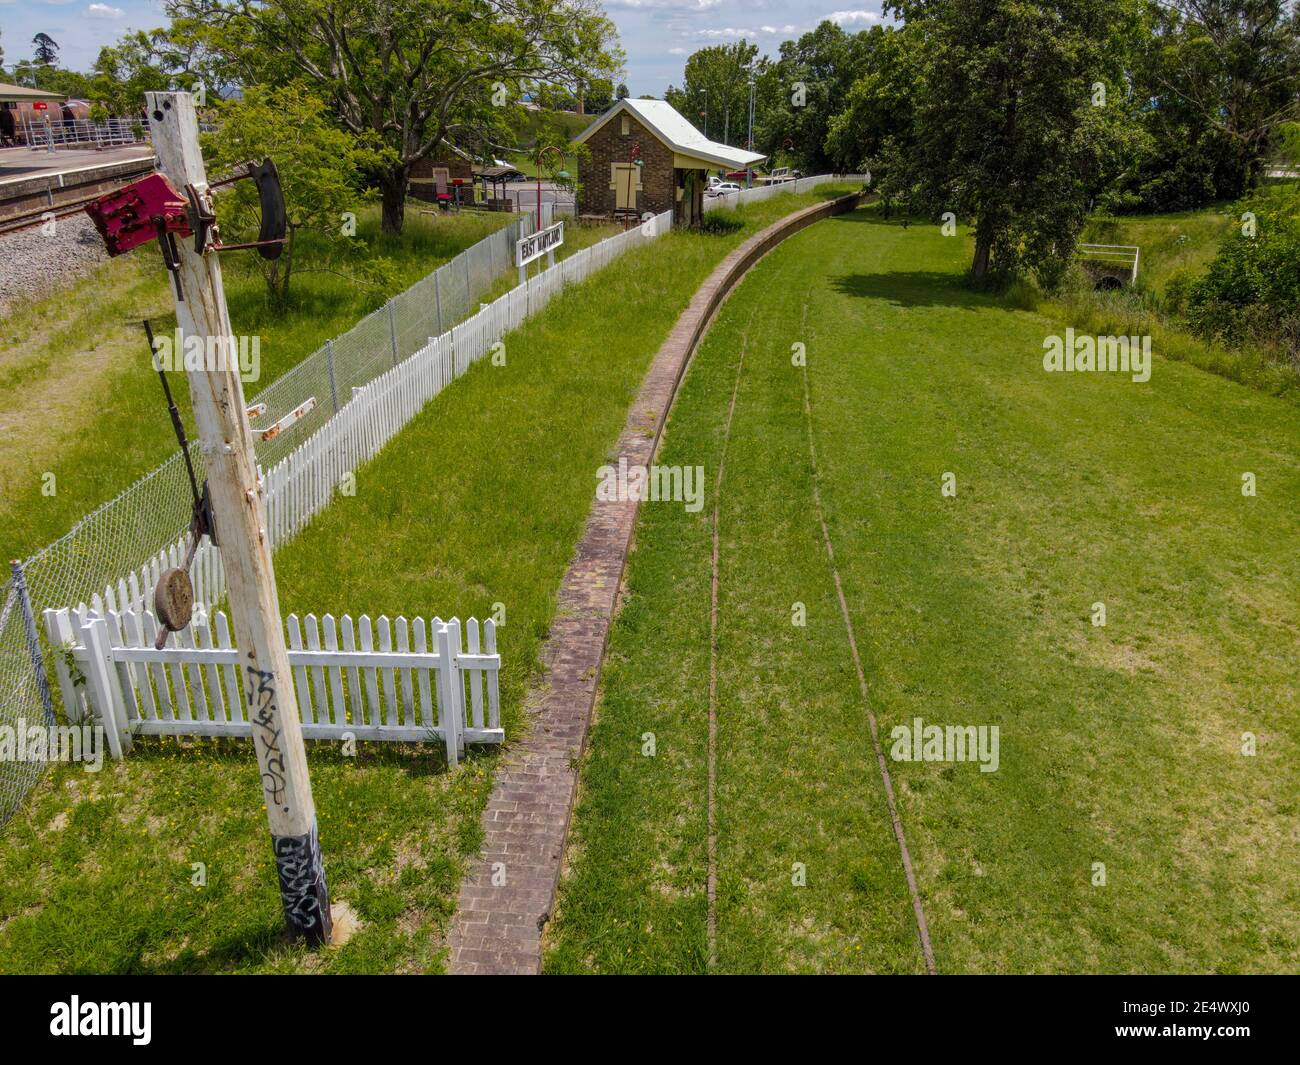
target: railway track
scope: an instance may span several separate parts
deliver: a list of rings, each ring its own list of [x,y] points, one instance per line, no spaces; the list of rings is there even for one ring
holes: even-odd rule
[[[99,198],[104,194],[100,193],[54,207],[43,207],[39,209],[25,212],[0,220],[0,236],[38,226],[52,219],[59,219],[82,213],[86,205]]]

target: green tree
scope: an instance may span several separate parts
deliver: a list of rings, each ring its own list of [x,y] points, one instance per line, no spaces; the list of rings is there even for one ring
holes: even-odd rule
[[[582,86],[582,98],[585,112],[592,114],[602,113],[614,104],[614,87],[611,79],[603,78],[595,80]]]
[[[1123,59],[1139,12],[1123,0],[1055,0],[1030,5],[1017,0],[905,0],[893,7],[906,21],[905,33],[915,35],[921,75],[915,102],[915,139],[894,187],[904,190],[915,205],[936,217],[945,210],[974,221],[975,246],[971,275],[977,281],[1026,267],[1051,286],[1072,255],[1092,197],[1112,179],[1128,145],[1123,109],[1110,104],[1123,99]],[[1104,103],[1098,107],[1097,85],[1105,87]]]
[[[32,41],[34,48],[34,61],[41,66],[52,67],[57,65],[59,46],[51,37],[41,31],[35,35]]]
[[[724,143],[745,144],[748,118],[750,76],[761,74],[765,67],[765,60],[759,60],[757,46],[742,39],[734,44],[705,47],[689,56],[685,65],[682,89],[669,86],[664,99],[699,127],[710,138]]]
[[[139,115],[144,107],[144,93],[152,91],[166,91],[172,87],[171,78],[164,66],[164,55],[158,44],[162,31],[134,31],[126,34],[114,45],[101,48],[95,63],[90,92],[94,99],[102,103],[112,115],[123,116]]]
[[[271,304],[280,311],[287,305],[298,235],[308,231],[339,250],[351,245],[345,213],[351,213],[354,222],[361,198],[359,190],[362,170],[375,162],[375,153],[363,147],[333,121],[324,103],[301,86],[292,85],[280,88],[248,86],[242,98],[219,104],[215,131],[202,137],[209,170],[216,175],[228,173],[245,163],[270,158],[275,162],[285,197],[288,227],[287,242],[279,259],[249,258],[262,270]],[[219,213],[226,243],[255,239],[261,212],[257,191],[251,182],[239,182],[220,200]]]
[[[1156,113],[1163,109],[1184,120],[1173,124],[1178,139],[1169,147],[1185,153],[1189,147],[1188,134],[1208,167],[1221,163],[1223,171],[1213,190],[1218,195],[1234,199],[1245,194],[1254,184],[1280,125],[1300,116],[1300,8],[1286,0],[1171,0],[1158,6],[1146,73],[1152,85]]]
[[[894,172],[906,169],[902,162],[911,150],[914,136],[913,99],[918,91],[920,79],[920,59],[912,45],[916,37],[889,27],[875,27],[863,35],[859,69],[840,110],[829,119],[824,149],[832,167],[839,172],[870,171],[878,188],[892,189]]]
[[[826,147],[832,118],[843,108],[853,84],[864,72],[872,38],[868,31],[849,35],[837,24],[825,20],[796,40],[782,42],[759,109],[761,134],[758,143],[770,153],[782,148],[807,172],[822,172],[831,168],[832,161]]]
[[[384,232],[399,233],[402,227],[409,170],[415,161],[435,155],[444,143],[480,143],[499,139],[509,105],[517,99],[521,82],[569,86],[611,75],[622,65],[614,28],[596,0],[175,0],[170,10],[207,34],[206,47],[227,59],[230,69],[241,71],[244,83],[281,83],[300,78],[325,99],[348,131],[367,144],[371,138],[383,145],[383,161],[374,174],[381,193]]]
[[[1187,314],[1192,330],[1202,337],[1220,339],[1236,344],[1252,343],[1281,347],[1288,362],[1300,368],[1300,194],[1293,185],[1261,190],[1255,197],[1240,202],[1237,216],[1249,211],[1251,218],[1225,240],[1205,273],[1191,286]]]

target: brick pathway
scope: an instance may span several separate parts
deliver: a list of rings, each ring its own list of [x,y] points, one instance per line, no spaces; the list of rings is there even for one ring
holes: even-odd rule
[[[543,652],[544,678],[526,699],[530,726],[524,738],[506,748],[483,819],[485,845],[464,879],[449,936],[449,971],[460,974],[536,974],[541,966],[541,932],[552,910],[577,782],[576,766],[584,748],[615,602],[637,514],[637,502],[594,503],[584,534],[561,586],[557,614]],[[679,381],[714,312],[747,269],[783,238],[819,219],[856,207],[860,197],[854,195],[804,209],[772,225],[728,254],[696,293],[656,355],[631,410],[613,462],[624,456],[629,466],[651,465]]]

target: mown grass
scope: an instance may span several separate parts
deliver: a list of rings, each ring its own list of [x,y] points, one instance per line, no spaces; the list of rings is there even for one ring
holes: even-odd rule
[[[175,451],[175,439],[140,322],[150,317],[157,335],[168,335],[176,327],[171,282],[154,247],[145,247],[109,261],[57,293],[7,315],[0,329],[0,456],[0,555],[21,558],[63,534],[75,521],[131,484]],[[384,301],[508,221],[509,215],[464,212],[450,217],[429,217],[412,204],[400,239],[380,235],[374,208],[360,213],[357,238],[368,245],[368,254],[390,260],[390,283],[380,291],[354,282],[350,265],[303,241],[286,314],[275,313],[266,297],[264,281],[251,268],[251,253],[228,253],[222,261],[231,320],[237,334],[260,336],[261,379],[245,386],[250,397]],[[171,388],[188,419],[189,396],[184,374],[174,374]]]
[[[889,761],[941,972],[1287,972],[1300,960],[1295,828],[1299,793],[1300,539],[1293,512],[1300,481],[1300,430],[1291,405],[1157,354],[1151,380],[1044,373],[1042,340],[1065,323],[963,287],[971,246],[927,226],[904,230],[862,210],[803,231],[761,262],[724,308],[684,381],[659,462],[705,466],[708,500],[697,516],[669,503],[644,506],[581,782],[568,871],[546,946],[548,972],[697,972],[706,968],[706,775],[712,491],[742,338],[749,340],[721,495],[718,747],[718,970],[917,972],[919,944],[814,506],[800,371],[791,365],[791,344],[805,343],[820,486],[835,556],[888,755],[891,728],[912,723],[1000,726],[1000,766]],[[1242,496],[1242,472],[1257,475],[1259,495]],[[956,498],[940,494],[944,472],[956,474]],[[792,884],[793,863],[805,863],[807,886]],[[807,607],[807,626],[792,625],[794,603]],[[1106,626],[1091,624],[1096,602],[1107,606]],[[1258,754],[1243,756],[1243,734],[1255,735]],[[656,756],[642,754],[645,733],[655,733]]]
[[[346,946],[314,954],[281,941],[279,905],[252,753],[246,744],[138,742],[134,754],[95,776],[70,767],[54,768],[0,837],[0,972],[435,971],[441,967],[442,939],[466,858],[479,848],[479,816],[490,787],[494,755],[479,751],[449,774],[434,748],[361,745],[358,757],[348,760],[330,743],[309,744],[309,759],[331,892],[358,913],[363,927]],[[506,365],[481,362],[431,404],[357,476],[356,496],[339,498],[275,558],[282,611],[484,616],[503,603],[506,623],[500,633],[504,722],[511,738],[523,727],[520,705],[552,617],[559,583],[583,529],[601,465],[614,446],[647,365],[698,284],[729,249],[774,218],[833,193],[824,187],[809,195],[782,197],[743,210],[744,231],[724,238],[675,231],[556,297],[546,311],[506,338]],[[191,887],[193,862],[206,863],[207,887]]]

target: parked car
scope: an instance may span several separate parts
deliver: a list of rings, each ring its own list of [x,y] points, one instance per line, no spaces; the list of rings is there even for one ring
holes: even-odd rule
[[[742,191],[741,186],[735,183],[729,182],[720,182],[706,189],[706,195],[715,197],[735,193]]]

